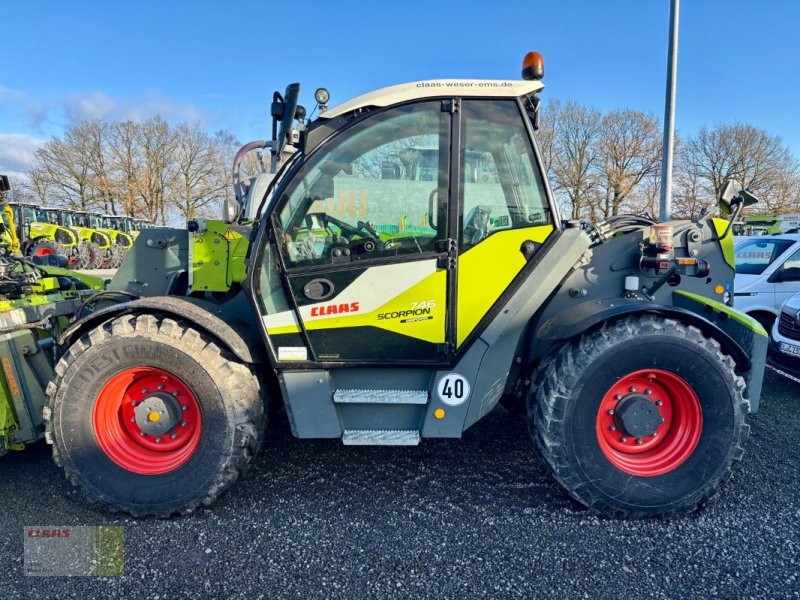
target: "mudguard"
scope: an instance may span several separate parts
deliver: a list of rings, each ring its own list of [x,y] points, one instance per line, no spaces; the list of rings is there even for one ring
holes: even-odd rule
[[[536,339],[552,342],[573,338],[608,320],[640,313],[650,313],[674,318],[698,327],[706,335],[714,338],[720,343],[724,351],[734,358],[747,383],[751,412],[758,411],[763,379],[769,335],[757,321],[720,302],[689,292],[678,290],[673,293],[673,305],[657,304],[636,299],[620,298],[587,301],[577,305],[567,312],[563,312],[543,323],[536,333]]]
[[[221,305],[194,299],[172,296],[157,297],[145,298],[117,304],[103,308],[76,322],[67,329],[58,341],[59,345],[68,345],[87,331],[96,327],[109,320],[125,314],[144,313],[154,313],[168,315],[189,321],[218,340],[241,361],[251,364],[264,361],[264,351],[262,342],[249,334],[249,329],[240,325],[248,321],[247,316],[251,317],[249,322],[253,323],[254,315],[242,315],[242,307],[233,302]],[[244,316],[243,320],[235,317]]]

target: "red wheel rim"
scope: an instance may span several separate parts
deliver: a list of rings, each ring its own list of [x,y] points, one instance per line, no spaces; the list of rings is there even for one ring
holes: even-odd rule
[[[37,248],[34,255],[39,257],[53,255],[54,251],[50,248],[46,247]]]
[[[116,464],[126,470],[143,475],[159,475],[175,470],[185,463],[196,451],[202,435],[202,421],[199,403],[189,387],[181,379],[166,371],[152,367],[135,367],[117,374],[108,381],[98,395],[93,414],[93,426],[98,443],[106,455]],[[174,427],[159,435],[145,433],[140,425],[142,406],[146,406],[154,397],[162,398],[171,405],[177,406],[178,417],[163,422],[163,427],[174,421]]]
[[[656,369],[636,371],[618,380],[606,393],[601,401],[596,420],[596,431],[600,448],[606,458],[617,468],[629,474],[644,477],[659,476],[674,470],[686,461],[695,449],[701,436],[703,419],[699,400],[695,392],[685,380],[676,374]],[[628,433],[617,412],[634,401],[643,404],[645,399],[656,408],[660,421],[651,434],[637,437]],[[652,413],[652,409],[645,405],[646,410]]]

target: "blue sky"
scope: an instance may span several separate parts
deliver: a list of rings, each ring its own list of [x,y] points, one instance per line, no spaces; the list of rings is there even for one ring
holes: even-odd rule
[[[81,118],[144,118],[158,113],[172,121],[200,119],[209,130],[228,129],[243,141],[268,136],[271,92],[295,80],[302,84],[301,102],[311,109],[315,87],[329,87],[332,105],[372,89],[406,81],[434,78],[518,78],[522,56],[531,48],[543,52],[546,64],[544,97],[571,99],[606,110],[627,106],[663,115],[669,0],[482,1],[438,2],[413,0],[394,2],[215,2],[31,1],[0,0],[3,30],[0,40],[0,172],[23,171],[35,145]],[[740,121],[754,124],[782,137],[800,157],[800,121],[797,98],[800,57],[800,0],[682,0],[678,82],[677,127],[689,133],[706,124]]]

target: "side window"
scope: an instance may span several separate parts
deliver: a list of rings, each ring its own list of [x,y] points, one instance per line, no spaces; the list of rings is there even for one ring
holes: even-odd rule
[[[463,140],[461,154],[462,213],[460,237],[462,249],[474,246],[494,232],[516,228],[522,228],[553,223],[546,199],[542,179],[522,117],[516,102],[509,100],[487,101],[467,101],[463,102]]]
[[[441,110],[439,102],[427,102],[395,108],[376,114],[353,127],[309,159],[283,193],[278,210],[278,219],[283,236],[282,252],[287,265],[294,266],[356,261],[369,258],[423,253],[434,250],[434,241],[445,236],[437,231],[439,206],[446,202],[449,165],[449,115]]]
[[[800,250],[798,250],[787,259],[782,266],[782,281],[800,281]]]

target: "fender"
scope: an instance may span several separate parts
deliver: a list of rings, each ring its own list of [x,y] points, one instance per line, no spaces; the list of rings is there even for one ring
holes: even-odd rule
[[[608,320],[636,314],[649,313],[673,318],[697,327],[706,335],[717,340],[725,352],[733,357],[740,371],[744,372],[752,413],[757,411],[762,387],[768,337],[767,333],[756,320],[712,299],[682,291],[673,292],[673,305],[656,304],[636,299],[620,298],[587,301],[575,306],[568,312],[563,312],[543,323],[536,333],[536,339],[548,342],[563,341],[582,334]]]
[[[204,301],[172,296],[174,297],[150,297],[112,305],[101,309],[75,322],[63,333],[58,342],[60,346],[67,346],[91,329],[119,316],[127,314],[156,314],[167,315],[188,321],[220,341],[224,347],[242,361],[249,364],[263,362],[265,354],[262,342],[249,335],[247,328],[238,326],[239,319],[234,319],[233,310],[226,310],[226,305],[219,305]]]

